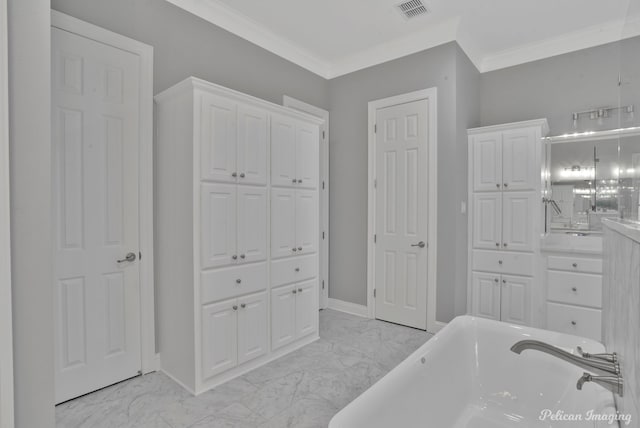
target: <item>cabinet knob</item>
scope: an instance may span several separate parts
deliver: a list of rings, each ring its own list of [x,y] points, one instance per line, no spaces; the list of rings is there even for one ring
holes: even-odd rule
[[[299,272],[300,271],[300,267],[299,269],[298,267],[294,269],[296,271],[294,272]]]
[[[500,188],[500,184],[498,183],[496,183],[496,187],[499,188]]]
[[[500,247],[500,243],[496,242],[495,246],[496,244],[496,247]]]
[[[505,248],[509,245],[507,243],[503,243],[503,245]]]
[[[572,291],[575,292],[577,292],[577,287],[572,287]]]
[[[238,309],[238,306],[236,305],[234,305],[233,308],[234,311]]]
[[[574,326],[578,325],[577,324],[577,322],[575,321],[571,321],[571,324]]]
[[[574,262],[572,265],[575,269],[576,268],[578,267],[578,264]]]
[[[503,186],[503,187],[507,188],[508,187],[508,183],[504,183]]]
[[[232,258],[233,260],[237,260],[238,256],[237,255],[233,255]]]
[[[242,280],[240,279],[236,279],[236,283],[239,284],[241,284]]]
[[[240,173],[240,178],[244,178],[245,177],[245,173]]]
[[[296,178],[292,179],[292,183],[294,184],[298,181],[295,179]]]
[[[293,247],[295,248],[292,248],[292,251],[295,252],[297,251],[297,248]]]
[[[296,294],[297,292],[296,288],[295,290],[294,288],[292,291],[293,294]]]
[[[303,182],[301,181],[303,180],[299,179],[296,181],[300,184]]]
[[[234,172],[230,175],[235,178],[236,176],[237,178],[237,172]]]
[[[242,307],[240,308],[245,308],[246,306],[245,302],[244,304],[243,302],[240,306]]]
[[[506,284],[507,283],[506,279],[504,279],[502,280],[503,284]]]
[[[498,261],[499,265],[502,265],[504,263],[502,262],[504,261],[500,260]]]
[[[241,259],[245,259],[246,255],[245,257],[245,254],[241,254],[240,257]]]
[[[500,279],[496,278],[495,277],[494,282],[498,283],[500,281],[498,280]]]
[[[302,288],[298,288],[298,292],[302,292],[303,291]]]
[[[297,249],[298,251],[302,251],[304,249],[302,247],[298,247]]]

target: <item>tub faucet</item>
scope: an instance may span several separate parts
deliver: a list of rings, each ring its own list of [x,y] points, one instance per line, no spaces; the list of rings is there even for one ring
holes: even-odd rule
[[[617,394],[621,397],[623,397],[623,384],[621,375],[609,376],[594,376],[590,374],[585,372],[582,377],[578,381],[576,386],[578,390],[582,390],[584,383],[588,382],[592,382],[597,384],[605,388],[615,394]]]
[[[581,356],[573,354],[543,342],[535,340],[523,340],[518,342],[511,347],[511,351],[519,354],[523,351],[529,349],[539,351],[554,356],[584,369],[606,376],[620,376],[620,368],[614,353],[610,356],[603,354],[594,355],[586,354],[581,352]]]

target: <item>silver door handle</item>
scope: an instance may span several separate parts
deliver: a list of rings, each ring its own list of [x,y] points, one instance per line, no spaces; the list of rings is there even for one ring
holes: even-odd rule
[[[413,244],[410,246],[415,247],[424,248],[426,245],[424,241],[420,241],[420,242],[416,244]]]
[[[124,259],[117,260],[117,263],[130,262],[132,262],[136,260],[136,256],[135,253],[131,252],[129,252],[125,257]]]

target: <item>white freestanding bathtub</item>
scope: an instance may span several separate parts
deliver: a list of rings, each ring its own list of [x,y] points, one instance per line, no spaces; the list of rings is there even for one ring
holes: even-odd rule
[[[577,390],[576,383],[585,370],[552,356],[531,350],[524,350],[520,356],[510,351],[511,346],[520,340],[536,339],[575,353],[577,345],[592,353],[604,352],[604,345],[589,339],[466,316],[455,319],[440,332],[374,385],[342,410],[331,420],[329,428],[456,428],[563,427],[572,428],[617,426],[618,422],[610,423],[616,411],[612,393],[593,383],[586,383],[581,391]],[[611,419],[602,421],[602,415],[609,415]]]

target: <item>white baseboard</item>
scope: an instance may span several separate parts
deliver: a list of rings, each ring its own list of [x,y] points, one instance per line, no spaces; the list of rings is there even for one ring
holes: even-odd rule
[[[328,300],[328,308],[331,309],[342,312],[362,317],[369,318],[368,314],[368,310],[367,306],[363,305],[356,304],[336,299],[330,298]]]

